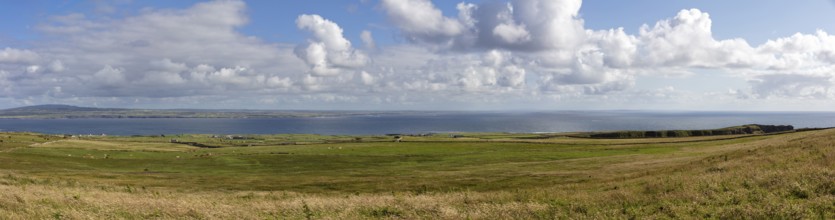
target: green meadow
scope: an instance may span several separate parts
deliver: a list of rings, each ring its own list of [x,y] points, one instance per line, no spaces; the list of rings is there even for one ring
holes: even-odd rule
[[[29,133],[0,133],[0,211],[0,215],[15,219],[87,219],[91,218],[146,219],[514,219],[611,218],[810,218],[833,219],[835,213],[835,130],[817,130],[769,135],[730,135],[670,138],[618,139],[579,138],[571,134],[468,133],[457,135],[404,136],[400,142],[389,136],[253,135],[234,140],[210,135],[169,135],[165,137],[68,137]]]

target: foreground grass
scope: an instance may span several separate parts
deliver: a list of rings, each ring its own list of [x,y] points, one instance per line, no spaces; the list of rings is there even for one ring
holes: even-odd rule
[[[733,139],[694,139],[596,140],[561,138],[528,140],[524,135],[479,134],[464,138],[431,137],[406,139],[414,142],[394,143],[380,137],[365,137],[359,142],[350,142],[351,137],[297,136],[271,136],[251,141],[264,146],[236,147],[201,149],[167,143],[167,139],[114,137],[79,140],[63,140],[35,134],[9,134],[0,145],[0,200],[0,215],[13,219],[50,218],[85,219],[89,218],[264,219],[428,218],[432,219],[577,218],[812,218],[833,219],[835,213],[835,129],[768,136],[740,136]],[[293,140],[305,140],[306,145],[270,145],[276,142]],[[178,138],[208,143],[216,140],[187,136]]]

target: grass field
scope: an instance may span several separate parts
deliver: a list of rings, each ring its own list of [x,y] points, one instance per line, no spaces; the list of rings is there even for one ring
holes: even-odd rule
[[[161,218],[166,219],[354,219],[381,218],[406,219],[438,219],[673,218],[809,218],[834,219],[835,212],[835,129],[769,135],[742,135],[641,139],[589,139],[550,134],[473,133],[454,138],[444,134],[421,137],[405,136],[402,142],[393,142],[390,136],[255,135],[243,140],[229,140],[203,135],[177,135],[165,137],[92,137],[70,138],[28,133],[0,133],[0,215],[13,219]],[[182,142],[198,143],[219,148],[197,148]]]

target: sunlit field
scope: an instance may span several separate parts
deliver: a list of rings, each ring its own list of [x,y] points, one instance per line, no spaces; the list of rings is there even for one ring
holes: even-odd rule
[[[641,218],[810,218],[833,219],[835,213],[835,130],[819,130],[769,135],[729,135],[675,138],[611,139],[578,138],[576,134],[525,134],[493,133],[437,134],[426,136],[403,136],[399,143],[391,136],[254,135],[231,139],[209,135],[169,135],[165,137],[71,137],[26,133],[0,133],[0,216],[16,219],[160,218],[169,219],[313,219],[377,218],[412,219],[468,219]]]

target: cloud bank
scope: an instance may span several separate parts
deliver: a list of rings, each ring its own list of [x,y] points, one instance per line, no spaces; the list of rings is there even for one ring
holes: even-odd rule
[[[623,28],[600,30],[585,29],[583,20],[578,15],[581,4],[579,0],[552,1],[520,0],[479,4],[461,3],[457,6],[459,13],[457,17],[443,17],[429,0],[384,0],[382,5],[392,23],[398,26],[405,37],[417,44],[427,44],[438,51],[456,51],[462,53],[481,53],[485,50],[513,53],[511,59],[522,64],[520,68],[528,72],[535,72],[539,77],[535,86],[541,90],[565,94],[606,94],[631,89],[637,76],[678,72],[688,72],[692,69],[720,69],[749,78],[751,82],[751,93],[756,93],[758,98],[767,98],[772,96],[834,98],[828,94],[801,92],[762,92],[769,89],[779,90],[787,86],[801,90],[829,90],[828,85],[796,83],[779,76],[796,77],[800,79],[812,77],[819,80],[832,81],[833,51],[833,36],[820,30],[815,34],[797,34],[791,37],[774,39],[757,46],[751,46],[742,38],[718,40],[713,37],[710,15],[697,9],[684,9],[671,18],[661,20],[652,25],[643,25],[637,34],[631,35],[624,32]],[[417,18],[403,8],[411,9],[429,19]],[[490,76],[489,71],[481,75]]]
[[[526,107],[548,102],[547,107],[558,107],[562,103],[584,103],[588,100],[626,103],[636,100],[656,100],[660,102],[674,102],[670,95],[702,97],[701,101],[787,99],[832,100],[835,96],[835,37],[821,30],[811,34],[799,33],[752,46],[744,38],[715,39],[710,14],[698,9],[684,9],[652,24],[644,24],[637,33],[627,33],[621,27],[599,30],[587,29],[579,12],[583,2],[579,0],[529,0],[489,1],[479,4],[462,2],[456,6],[457,13],[447,16],[429,0],[381,0],[378,8],[406,43],[380,46],[369,29],[360,31],[358,46],[345,37],[339,22],[314,14],[301,14],[295,19],[296,29],[308,38],[303,42],[269,42],[241,33],[238,29],[248,24],[247,7],[243,1],[215,1],[196,4],[184,9],[146,9],[135,15],[116,19],[90,18],[83,14],[55,16],[35,28],[48,39],[28,48],[3,47],[0,51],[0,98],[20,103],[106,103],[120,105],[142,102],[187,106],[191,105],[248,108],[263,106],[270,108],[317,107],[373,108],[395,105],[399,108],[429,108],[440,105],[453,109],[484,105],[501,106],[523,103]],[[658,76],[687,77],[705,69],[719,71],[747,82],[747,87],[699,94],[681,92],[671,87],[660,89],[635,88],[641,78]]]

